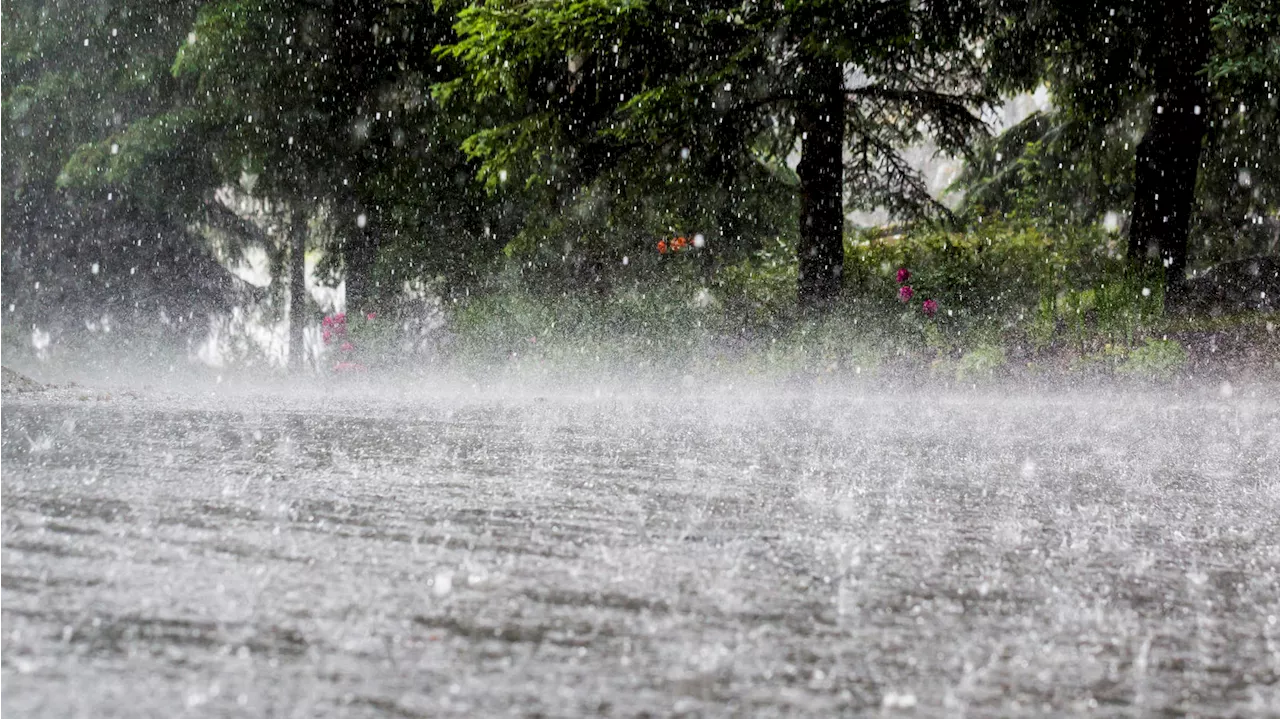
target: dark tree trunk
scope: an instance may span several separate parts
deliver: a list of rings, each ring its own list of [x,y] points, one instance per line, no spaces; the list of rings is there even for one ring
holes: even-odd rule
[[[306,322],[308,308],[306,286],[305,254],[307,230],[306,217],[304,213],[296,210],[291,213],[289,227],[290,307],[288,356],[291,367],[295,370],[305,368],[305,349],[303,341],[303,333]]]
[[[344,215],[338,219],[343,232],[340,240],[344,271],[346,311],[352,313],[368,310],[373,298],[372,273],[378,250],[378,239],[371,214],[359,202],[349,202],[340,211]]]
[[[714,282],[718,261],[722,252],[727,253],[737,240],[738,229],[736,219],[735,182],[737,174],[737,169],[731,156],[722,152],[716,156],[712,169],[713,175],[717,181],[717,186],[714,192],[716,211],[716,227],[715,232],[704,238],[704,245],[699,251],[704,283],[709,286]],[[732,137],[729,133],[730,126],[725,123],[722,118],[716,129],[716,148],[726,148],[734,146]]]
[[[340,90],[335,93],[328,108],[330,125],[340,161],[335,164],[335,222],[344,272],[346,312],[364,311],[372,299],[372,272],[379,245],[373,208],[366,206],[363,191],[366,175],[359,148],[367,140],[352,131],[352,125],[359,119],[373,114],[372,104],[377,98],[377,79],[385,68],[388,58],[375,33],[380,5],[376,3],[335,2],[330,5],[330,19],[333,29],[337,65],[342,68]]]
[[[1208,100],[1200,73],[1207,61],[1210,48],[1210,1],[1196,0],[1188,4],[1170,3],[1165,5],[1153,49],[1156,54],[1154,76],[1156,90],[1149,127],[1137,148],[1133,215],[1130,229],[1128,255],[1133,263],[1141,265],[1156,251],[1166,272],[1166,307],[1177,306],[1185,278],[1189,229],[1202,147],[1207,128]]]
[[[843,234],[843,159],[844,113],[843,73],[840,63],[831,60],[815,59],[805,65],[805,96],[797,105],[797,121],[803,134],[800,160],[797,170],[800,182],[800,241],[798,249],[799,273],[798,299],[802,309],[827,309],[836,299],[841,289],[844,259]]]

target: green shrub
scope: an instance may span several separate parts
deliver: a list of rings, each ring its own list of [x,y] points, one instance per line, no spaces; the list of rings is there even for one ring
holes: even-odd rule
[[[1052,237],[1033,226],[986,223],[961,231],[924,227],[893,235],[864,234],[850,238],[845,270],[854,293],[896,302],[896,270],[901,267],[909,268],[916,301],[933,298],[954,317],[958,314],[976,321],[1022,321],[1044,295],[1055,296],[1059,291],[1090,286],[1100,275],[1121,262],[1110,254],[1105,234],[1095,230],[1067,229]]]
[[[744,324],[756,326],[773,326],[795,317],[798,270],[793,247],[779,237],[749,259],[723,267],[718,271],[714,287],[716,294],[723,302],[726,315],[738,319]]]
[[[1024,344],[1033,351],[1044,351],[1055,346],[1072,347],[1083,353],[1110,342],[1130,346],[1162,319],[1163,288],[1159,276],[1134,274],[1120,255],[1114,237],[1096,228],[1064,227],[1051,232],[1031,224],[987,222],[961,231],[922,226],[894,234],[864,232],[852,236],[847,252],[848,304],[860,317],[875,318],[888,329],[915,331],[927,328],[929,346],[943,354],[977,343]],[[911,271],[912,309],[918,311],[924,299],[934,299],[940,307],[936,321],[927,325],[896,322],[904,307],[898,299],[897,269],[904,267]]]
[[[996,345],[981,345],[962,355],[956,365],[955,373],[957,381],[970,381],[976,379],[992,378],[1006,366],[1006,354],[1003,347]]]
[[[1186,366],[1189,358],[1186,349],[1175,340],[1165,339],[1148,339],[1145,344],[1130,351],[1125,360],[1116,368],[1118,373],[1132,376],[1159,379],[1170,379]]]
[[[845,291],[838,306],[819,320],[804,314],[796,305],[797,269],[794,246],[787,237],[776,237],[749,257],[720,267],[714,278],[707,278],[698,256],[649,257],[642,274],[634,265],[585,289],[571,283],[551,284],[527,275],[534,270],[505,273],[488,293],[461,301],[450,322],[457,352],[468,358],[507,362],[516,357],[558,364],[588,355],[652,367],[721,365],[728,357],[762,371],[868,370],[886,365],[923,366],[966,380],[1000,373],[1011,355],[1032,362],[1042,352],[1074,354],[1079,361],[1105,355],[1105,368],[1160,366],[1154,350],[1143,349],[1130,361],[1128,354],[1134,343],[1161,330],[1163,290],[1158,278],[1131,273],[1112,236],[1097,229],[1066,226],[1052,231],[1030,224],[986,222],[961,231],[932,226],[916,226],[897,234],[850,232],[847,246]],[[914,293],[908,303],[899,300],[898,268],[908,268]],[[937,314],[926,315],[923,302],[936,300]]]

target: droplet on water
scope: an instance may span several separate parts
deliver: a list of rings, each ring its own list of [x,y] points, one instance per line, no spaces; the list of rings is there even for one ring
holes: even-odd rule
[[[899,708],[900,709],[910,709],[915,707],[917,702],[915,695],[911,693],[904,693],[900,694],[893,692],[887,692],[882,699],[882,706],[887,709]]]
[[[435,596],[441,597],[451,593],[453,579],[452,572],[446,570],[437,573],[433,580],[432,587],[432,591]]]

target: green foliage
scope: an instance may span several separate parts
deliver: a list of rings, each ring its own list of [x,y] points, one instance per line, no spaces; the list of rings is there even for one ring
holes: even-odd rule
[[[596,225],[653,232],[656,223],[636,220],[634,210],[641,205],[670,208],[670,230],[694,227],[706,234],[713,252],[731,262],[747,256],[777,234],[778,220],[795,212],[767,213],[763,226],[753,208],[784,208],[778,197],[795,197],[795,175],[785,160],[800,144],[796,106],[807,101],[806,61],[839,62],[858,69],[867,82],[847,91],[845,180],[852,206],[884,207],[901,214],[940,211],[918,174],[898,155],[901,148],[930,136],[947,150],[962,152],[982,129],[970,109],[986,102],[973,77],[979,67],[969,42],[974,16],[968,3],[935,4],[828,2],[792,5],[763,4],[554,0],[532,4],[492,0],[471,5],[458,15],[458,41],[441,49],[441,56],[462,62],[468,74],[436,86],[436,97],[449,102],[503,103],[515,112],[470,135],[462,147],[481,163],[481,174],[492,189],[511,183],[537,193],[558,212],[574,213],[587,195]],[[522,250],[535,243],[562,244],[554,232],[535,232],[522,238]]]
[[[1007,360],[1004,348],[998,345],[982,344],[963,354],[956,363],[955,370],[955,378],[961,382],[993,378],[1006,366]]]
[[[1112,270],[1096,278],[1094,286],[1086,289],[1059,291],[1055,297],[1042,299],[1035,325],[1042,345],[1049,342],[1044,332],[1045,325],[1051,323],[1059,338],[1066,339],[1086,352],[1090,341],[1114,342],[1129,346],[1135,342],[1137,337],[1163,317],[1163,287],[1157,275]]]
[[[1170,339],[1148,339],[1145,344],[1130,351],[1116,369],[1118,373],[1131,376],[1158,379],[1170,379],[1185,367],[1189,358],[1186,350],[1177,341]]]
[[[54,186],[68,159],[79,147],[104,140],[129,123],[167,108],[180,88],[167,71],[175,47],[187,33],[198,2],[110,2],[103,0],[40,2],[21,0],[5,4],[3,35],[3,168],[6,222],[21,222],[24,214],[57,197]]]
[[[966,326],[978,324],[1006,324],[1025,319],[1044,297],[1074,288],[1086,287],[1103,272],[1119,266],[1119,260],[1110,253],[1105,235],[1095,230],[1083,230],[1066,226],[1051,234],[1031,224],[981,222],[964,231],[925,227],[912,228],[899,234],[864,234],[850,242],[846,271],[854,296],[871,300],[881,311],[899,306],[896,270],[906,268],[912,273],[913,307],[930,298],[938,301],[941,314]]]
[[[769,325],[785,318],[794,311],[794,301],[796,296],[797,270],[793,246],[782,238],[775,238],[773,242],[756,252],[752,257],[722,268],[717,274],[715,288],[724,301],[727,312],[744,318],[744,322],[754,325]]]
[[[966,232],[922,225],[891,236],[865,236],[849,244],[849,276],[855,278],[837,309],[822,318],[806,317],[795,302],[796,263],[791,244],[780,238],[750,257],[721,269],[712,284],[703,286],[695,263],[669,256],[611,286],[586,293],[548,291],[540,282],[525,282],[517,272],[506,275],[507,283],[461,303],[451,323],[462,357],[485,363],[578,367],[583,360],[596,367],[632,361],[652,372],[663,366],[706,367],[729,361],[757,373],[862,373],[931,369],[936,376],[966,383],[1001,375],[1037,357],[1066,357],[1072,366],[1118,371],[1131,349],[1164,328],[1160,278],[1129,274],[1123,261],[1107,252],[1104,235],[1095,230],[1049,234],[1035,224],[981,224]],[[897,269],[909,268],[915,294],[908,304],[898,299]],[[940,310],[931,318],[921,308],[925,299],[937,300]]]
[[[627,292],[604,298],[589,299],[578,296],[539,296],[516,289],[470,298],[454,315],[450,327],[457,338],[453,346],[454,357],[465,365],[484,368],[498,366],[524,367],[547,372],[569,372],[586,369],[620,369],[637,375],[675,373],[677,377],[692,368],[692,362],[707,359],[703,342],[713,334],[711,326],[717,316],[704,291],[692,286],[675,285],[646,292]]]
[[[1150,2],[870,3],[842,0],[797,3],[661,0],[254,2],[240,0],[18,1],[4,8],[3,193],[6,215],[5,277],[8,288],[33,285],[11,273],[61,255],[80,275],[93,260],[77,254],[90,236],[123,246],[159,232],[198,245],[193,223],[213,224],[211,194],[222,186],[311,214],[335,270],[365,246],[372,281],[387,295],[423,285],[457,299],[517,294],[573,312],[600,303],[599,322],[577,323],[568,315],[537,321],[581,333],[644,333],[659,325],[801,337],[805,351],[824,356],[849,339],[841,328],[811,325],[795,307],[800,193],[795,157],[803,148],[798,108],[813,102],[809,68],[838,62],[845,69],[844,188],[848,208],[886,208],[897,216],[946,216],[900,151],[925,139],[970,161],[963,176],[965,230],[917,223],[903,235],[847,234],[847,291],[836,324],[887,329],[876,356],[895,357],[921,352],[955,360],[983,343],[1020,341],[1035,349],[1095,353],[1099,342],[1132,347],[1159,321],[1163,283],[1124,270],[1115,238],[1093,228],[1098,219],[1132,202],[1133,150],[1148,118],[1155,60],[1169,43],[1152,29],[1164,6]],[[1225,0],[1214,5],[1209,132],[1199,191],[1200,260],[1273,250],[1280,215],[1277,95],[1280,72],[1280,15],[1266,0]],[[996,96],[1045,84],[1056,106],[987,141],[973,113]],[[654,252],[657,240],[697,234],[707,240],[704,250],[663,257]],[[893,272],[910,267],[915,298],[902,304]],[[938,317],[924,318],[920,302],[939,301]],[[499,314],[473,299],[476,314]],[[517,303],[515,317],[538,318]]]
[[[205,153],[206,128],[198,114],[187,108],[135,120],[122,132],[94,143],[82,144],[68,159],[57,179],[58,187],[73,190],[78,195],[101,195],[105,188],[157,213],[170,213],[179,217],[193,217],[202,209],[206,193],[216,187],[226,172],[216,168],[217,159]]]
[[[987,77],[993,88],[1009,94],[1047,85],[1055,106],[1053,113],[1034,116],[978,149],[978,160],[967,167],[956,186],[965,192],[968,216],[1002,217],[1008,214],[1056,222],[1094,223],[1110,210],[1124,216],[1133,205],[1135,153],[1155,107],[1157,64],[1177,45],[1159,31],[1168,4],[1140,1],[1083,3],[1057,1],[1006,3],[992,17],[1002,20],[990,30],[987,41],[991,65]],[[1198,266],[1248,255],[1275,252],[1274,231],[1280,220],[1280,119],[1276,78],[1280,76],[1280,15],[1267,0],[1229,0],[1213,4],[1211,53],[1202,74],[1209,81],[1208,130],[1200,165],[1191,249]]]
[[[981,143],[950,190],[964,192],[963,214],[973,221],[979,218],[1026,218],[1054,226],[1064,225],[1085,226],[1101,222],[1107,212],[1126,212],[1132,202],[1135,136],[1131,117],[1121,116],[1099,130],[1062,112],[1035,113],[999,135]]]

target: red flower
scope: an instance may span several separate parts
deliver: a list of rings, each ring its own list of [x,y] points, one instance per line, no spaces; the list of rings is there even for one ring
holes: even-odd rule
[[[322,321],[322,327],[331,330],[332,334],[336,335],[340,335],[344,334],[346,330],[345,319],[345,314],[338,314],[324,317]]]
[[[666,254],[668,250],[668,246],[665,240],[659,240],[657,244],[657,248],[660,254]]]
[[[914,293],[913,289],[908,285],[904,285],[899,290],[899,298],[901,302],[907,302],[911,300]]]
[[[682,237],[676,237],[674,241],[674,250],[681,250],[686,247],[688,242],[686,238],[681,236]]]
[[[910,271],[906,268],[899,268],[896,275],[897,277],[897,282],[900,284],[904,284],[909,281],[911,275]]]
[[[932,318],[936,313],[938,309],[938,303],[932,299],[926,299],[923,303],[922,309],[925,315]]]

